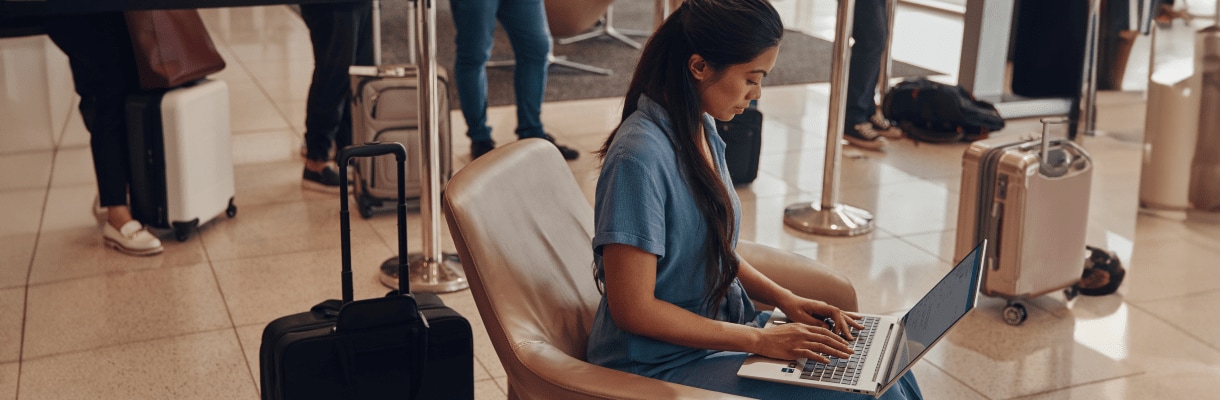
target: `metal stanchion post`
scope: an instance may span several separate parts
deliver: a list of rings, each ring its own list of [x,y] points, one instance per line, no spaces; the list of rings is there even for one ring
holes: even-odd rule
[[[1088,12],[1088,16],[1084,62],[1082,68],[1082,75],[1080,96],[1076,113],[1076,120],[1069,128],[1070,139],[1075,140],[1080,136],[1076,134],[1082,132],[1087,136],[1095,136],[1096,114],[1096,108],[1095,104],[1097,91],[1096,86],[1096,73],[1100,41],[1100,0],[1090,0]]]
[[[419,51],[420,103],[419,122],[423,163],[420,209],[422,231],[422,252],[408,254],[410,286],[416,292],[451,292],[468,288],[468,283],[463,273],[460,261],[456,255],[441,253],[439,221],[440,185],[439,138],[437,100],[437,76],[435,56],[435,0],[415,0],[417,21],[416,38]],[[398,257],[393,257],[381,265],[381,282],[388,286],[397,281],[398,277],[397,269]]]
[[[897,0],[887,0],[887,37],[881,61],[879,78],[877,86],[877,92],[882,99],[888,92],[890,85],[892,62],[892,53],[891,49],[893,40],[893,34],[896,11]]]
[[[834,58],[832,63],[830,104],[823,180],[822,203],[799,203],[788,206],[784,212],[784,224],[802,231],[817,234],[839,236],[854,236],[870,232],[874,229],[873,216],[870,212],[847,205],[839,204],[837,199],[842,133],[845,115],[845,104],[848,75],[846,69],[850,55],[850,48],[848,42],[851,32],[855,0],[841,0],[838,5],[837,22],[837,29],[834,41]]]

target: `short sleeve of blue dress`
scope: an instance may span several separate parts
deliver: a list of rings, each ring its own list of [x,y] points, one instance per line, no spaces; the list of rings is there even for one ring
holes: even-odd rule
[[[749,324],[757,314],[737,281],[733,282],[721,307],[713,312],[704,309],[702,297],[705,291],[704,268],[708,263],[703,250],[706,245],[707,226],[681,173],[670,140],[669,123],[665,110],[645,97],[641,97],[637,111],[622,123],[605,157],[597,185],[595,211],[594,260],[599,274],[604,266],[601,256],[602,247],[608,244],[629,245],[658,256],[655,297],[695,313],[720,320]],[[587,356],[590,362],[636,374],[650,376],[706,356],[710,351],[685,347],[658,341],[624,332],[615,326],[603,295],[590,336]],[[735,216],[734,227],[739,223],[740,206],[724,163],[724,142],[716,135],[710,116],[704,124],[714,159],[730,195]],[[736,230],[732,240],[736,244]]]

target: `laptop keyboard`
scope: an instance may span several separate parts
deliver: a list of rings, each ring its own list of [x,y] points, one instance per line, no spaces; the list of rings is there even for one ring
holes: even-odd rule
[[[858,383],[865,358],[871,347],[871,340],[877,329],[879,318],[866,316],[861,322],[865,329],[860,330],[852,328],[853,341],[848,344],[855,352],[847,359],[842,359],[825,354],[821,354],[829,359],[830,363],[806,362],[802,372],[799,378],[817,381],[850,385]]]

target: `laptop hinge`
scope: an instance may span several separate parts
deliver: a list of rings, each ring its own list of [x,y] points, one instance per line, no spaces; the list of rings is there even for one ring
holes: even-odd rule
[[[873,381],[878,383],[879,387],[882,380],[878,379],[882,366],[886,366],[887,375],[893,362],[893,352],[891,352],[889,343],[893,337],[893,333],[896,323],[890,323],[885,336],[886,340],[881,347],[882,352],[879,356],[880,358],[874,372]],[[889,357],[889,361],[887,363],[887,356]]]

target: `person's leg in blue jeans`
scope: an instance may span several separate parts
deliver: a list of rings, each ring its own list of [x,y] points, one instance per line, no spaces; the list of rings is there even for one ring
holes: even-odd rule
[[[555,142],[543,129],[540,114],[544,96],[551,41],[542,0],[452,0],[451,5],[456,31],[456,56],[454,73],[463,115],[468,127],[467,135],[471,140],[471,154],[474,159],[494,148],[495,144],[491,137],[491,129],[487,124],[486,111],[488,103],[486,65],[491,53],[495,23],[498,19],[507,32],[516,57],[514,84],[518,120],[517,137],[522,138],[542,138]],[[578,151],[556,144],[564,158],[570,160],[579,157]]]
[[[878,150],[884,147],[885,140],[877,130],[888,130],[889,126],[878,126],[869,119],[877,112],[874,97],[880,71],[880,65],[885,48],[888,32],[888,15],[886,11],[886,0],[857,0],[854,12],[851,55],[849,65],[849,75],[845,106],[844,136],[849,142],[862,148]]]
[[[519,138],[542,137],[546,135],[543,130],[540,116],[548,72],[548,55],[551,50],[551,41],[542,0],[504,0],[497,15],[509,38],[513,48],[515,57],[514,86],[518,123],[516,133]]]
[[[451,0],[452,14],[456,30],[456,51],[454,75],[462,111],[467,127],[467,135],[472,143],[472,151],[477,145],[495,146],[491,142],[491,129],[487,124],[486,112],[487,104],[487,77],[485,66],[490,58],[492,48],[496,14],[502,0]]]

